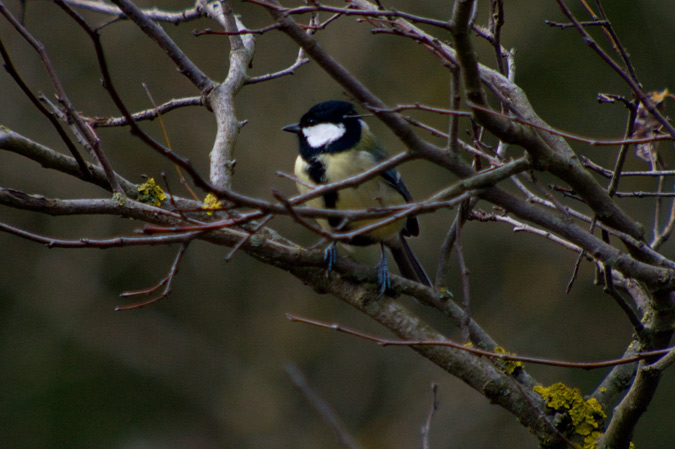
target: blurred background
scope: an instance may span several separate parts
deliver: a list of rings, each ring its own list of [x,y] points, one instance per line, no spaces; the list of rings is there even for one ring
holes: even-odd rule
[[[229,249],[196,242],[189,247],[170,297],[148,308],[116,313],[114,307],[131,302],[119,293],[155,285],[168,271],[178,247],[71,250],[53,249],[0,233],[0,448],[338,448],[333,432],[293,387],[283,366],[295,362],[319,394],[334,407],[364,448],[420,448],[420,430],[432,405],[431,382],[439,384],[439,407],[431,426],[430,447],[474,449],[500,447],[536,448],[536,442],[514,417],[407,348],[381,348],[352,337],[287,321],[286,312],[341,324],[386,337],[388,331],[330,296],[318,294],[287,274],[240,254],[225,262]],[[570,295],[564,293],[577,256],[541,238],[514,232],[506,225],[469,222],[463,233],[463,250],[470,272],[473,317],[504,347],[519,354],[584,361],[619,357],[632,334],[628,320],[593,281],[593,267],[585,262]],[[502,44],[517,51],[517,81],[544,120],[560,129],[594,138],[621,138],[627,116],[622,106],[597,103],[597,93],[631,95],[626,86],[582,41],[576,31],[547,27],[544,20],[566,21],[553,2],[507,1]],[[273,187],[291,196],[296,188],[276,171],[292,172],[297,142],[280,127],[296,121],[313,103],[344,97],[342,89],[312,63],[292,76],[243,88],[237,98],[238,118],[249,121],[238,136],[235,187],[241,192],[271,200]],[[386,35],[372,36],[369,25],[344,17],[317,35],[322,45],[389,105],[417,102],[443,107],[448,105],[448,73],[431,54],[413,42]],[[43,42],[75,107],[87,116],[119,115],[102,87],[93,48],[86,36],[58,7],[48,2],[26,2],[25,26]],[[199,94],[155,45],[131,23],[117,22],[102,29],[102,40],[115,83],[131,111],[152,107],[141,85],[146,82],[156,102]],[[675,88],[675,2],[615,0],[604,5],[647,91]],[[108,193],[4,151],[0,156],[0,186],[58,198],[108,197]],[[62,238],[103,238],[134,233],[141,225],[114,217],[53,217],[0,208],[0,221],[44,235]],[[184,195],[171,164],[130,136],[126,129],[98,129],[103,147],[116,170],[135,183],[166,172],[174,192]],[[186,108],[164,116],[173,148],[206,173],[215,127],[213,115],[201,108]],[[0,124],[65,153],[64,144],[4,71],[0,75]],[[224,36],[193,37],[192,29],[218,28],[214,22],[203,20],[178,26],[162,25],[208,76],[221,81],[227,73],[228,41]],[[654,401],[638,427],[634,440],[638,448],[665,448],[671,440],[675,375],[666,374]],[[29,87],[52,98],[54,91],[37,55],[4,20],[0,20],[0,36]],[[259,75],[283,69],[294,62],[298,49],[280,32],[257,36],[257,52],[250,74]],[[422,236],[410,242],[430,273],[434,272],[440,244],[455,211],[446,211],[421,217]],[[400,168],[414,197],[422,199],[455,179],[425,162],[413,162]],[[606,372],[527,366],[543,385],[561,381],[590,393]],[[386,6],[443,19],[449,17],[452,2],[397,1],[385,2]],[[270,17],[258,6],[236,1],[232,6],[250,29],[270,25]],[[653,222],[654,200],[621,200],[620,204],[650,229]],[[285,218],[276,218],[273,227],[292,240],[309,245],[317,238]],[[618,149],[571,143],[575,150],[606,166],[612,166]],[[406,298],[399,299],[455,339],[459,333],[443,317]],[[393,153],[403,149],[387,129],[372,118],[369,123]],[[654,190],[654,180],[623,179],[619,190]],[[190,1],[164,0],[157,5],[170,10],[188,9]],[[453,258],[449,289],[461,293],[457,264]],[[494,67],[491,49],[479,43],[480,61]],[[631,154],[626,169],[643,170],[649,166]],[[163,140],[157,121],[142,123],[147,132]],[[442,130],[448,123],[429,115],[417,115]],[[487,22],[487,2],[479,2],[478,23]],[[84,12],[91,24],[104,23],[106,17]],[[17,15],[21,2],[10,0],[5,5]],[[155,6],[151,1],[136,2],[141,7]],[[673,258],[672,242],[663,251]]]

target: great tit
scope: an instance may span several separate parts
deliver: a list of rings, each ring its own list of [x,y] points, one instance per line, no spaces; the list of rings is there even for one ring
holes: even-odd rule
[[[313,106],[297,123],[286,126],[282,130],[297,134],[299,139],[299,155],[296,160],[294,173],[298,180],[297,187],[301,194],[311,191],[312,187],[339,181],[355,176],[371,168],[386,159],[388,155],[363,120],[359,117],[352,104],[342,101],[328,101]],[[404,238],[420,234],[417,217],[409,216],[357,236],[345,243],[360,246],[381,243],[381,259],[378,265],[378,283],[380,296],[386,291],[390,284],[385,245],[390,249],[402,276],[429,286],[433,284]],[[374,178],[355,186],[332,192],[310,200],[306,204],[312,207],[345,210],[357,210],[400,205],[411,202],[412,198],[399,173],[393,169],[388,169]],[[327,230],[351,231],[382,220],[382,218],[362,220],[346,223],[340,218],[317,219],[320,226]],[[329,271],[336,257],[336,249],[333,241],[325,252]]]

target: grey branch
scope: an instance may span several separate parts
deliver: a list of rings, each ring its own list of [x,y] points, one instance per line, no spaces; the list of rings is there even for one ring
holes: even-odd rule
[[[231,181],[235,162],[233,156],[238,133],[244,123],[237,120],[234,100],[236,95],[248,79],[247,70],[255,52],[255,37],[251,34],[231,34],[229,38],[230,46],[228,74],[224,82],[220,84],[211,91],[207,100],[216,117],[217,127],[216,137],[210,155],[210,180],[213,185],[221,189],[230,189]],[[245,29],[243,23],[234,15],[229,2],[205,3],[206,10],[211,18],[215,20],[228,32],[237,32]]]
[[[198,7],[188,8],[182,11],[167,11],[162,9],[154,8],[141,10],[143,14],[152,20],[166,22],[176,24],[197,19],[202,17],[202,13]],[[96,0],[65,0],[65,2],[71,6],[89,10],[102,14],[115,16],[119,18],[126,18],[120,8],[102,1]]]
[[[216,84],[195,65],[173,40],[169,37],[167,33],[148,16],[141,10],[128,0],[112,0],[124,13],[127,17],[138,25],[140,29],[144,32],[161,47],[174,62],[182,74],[189,78],[202,92],[209,92]]]

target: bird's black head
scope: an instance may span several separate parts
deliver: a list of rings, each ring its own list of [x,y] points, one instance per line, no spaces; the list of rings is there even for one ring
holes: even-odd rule
[[[294,124],[284,127],[283,130],[298,134],[300,143],[300,153],[306,159],[320,153],[334,153],[348,150],[357,145],[361,138],[361,122],[352,104],[342,101],[327,101],[316,105],[303,115],[299,123]]]

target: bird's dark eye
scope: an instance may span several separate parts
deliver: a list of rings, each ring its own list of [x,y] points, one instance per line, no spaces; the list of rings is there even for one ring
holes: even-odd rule
[[[307,124],[307,125],[312,126],[316,124],[316,119],[312,118],[310,118],[306,120]]]

